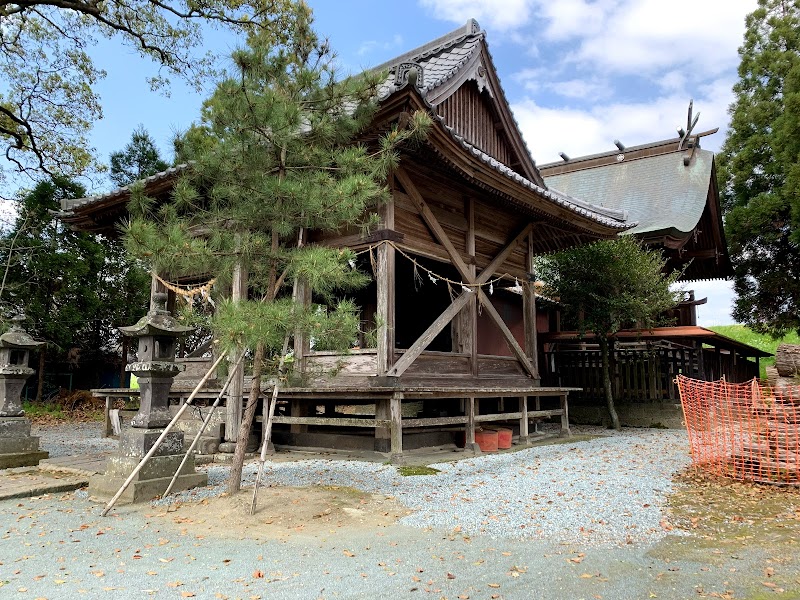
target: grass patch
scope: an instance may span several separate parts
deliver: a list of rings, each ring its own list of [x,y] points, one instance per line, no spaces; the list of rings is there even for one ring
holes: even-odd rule
[[[62,406],[50,403],[36,403],[28,401],[23,401],[23,408],[27,417],[34,420],[41,419],[45,420],[50,419],[62,420],[66,418]]]
[[[399,474],[403,476],[415,476],[434,475],[440,472],[440,470],[431,467],[425,466],[399,466],[398,469]]]
[[[800,336],[795,332],[790,333],[782,338],[774,339],[768,335],[756,333],[749,328],[743,325],[726,325],[724,326],[714,326],[709,328],[717,333],[762,350],[774,354],[779,344],[783,343],[794,344],[800,344]],[[760,359],[760,378],[766,379],[766,366],[774,366],[775,361],[774,356]]]

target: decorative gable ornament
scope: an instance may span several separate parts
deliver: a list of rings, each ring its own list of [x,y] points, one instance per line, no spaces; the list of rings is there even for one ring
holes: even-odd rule
[[[398,64],[395,70],[395,78],[394,85],[397,90],[404,88],[407,84],[420,90],[424,88],[424,72],[423,68],[419,63],[413,62],[403,62]]]

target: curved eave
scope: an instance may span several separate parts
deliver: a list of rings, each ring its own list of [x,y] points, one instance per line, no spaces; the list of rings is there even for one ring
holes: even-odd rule
[[[597,238],[611,238],[636,225],[594,212],[582,206],[572,204],[564,196],[541,187],[482,153],[470,151],[467,144],[435,118],[425,142],[442,160],[473,184],[502,197],[508,203],[527,215],[550,218],[574,232],[582,233]],[[382,107],[388,110],[404,105],[411,110],[430,110],[429,106],[416,90],[406,88],[392,95]]]
[[[96,232],[106,231],[113,228],[118,218],[127,211],[127,204],[131,196],[130,186],[124,186],[105,194],[76,199],[62,200],[62,209],[57,215],[60,220],[75,229],[83,231]],[[140,181],[146,194],[156,196],[170,191],[174,184],[175,180],[190,168],[190,164],[181,164],[146,178]]]

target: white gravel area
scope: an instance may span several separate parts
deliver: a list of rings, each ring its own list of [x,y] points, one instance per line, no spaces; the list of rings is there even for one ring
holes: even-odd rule
[[[36,426],[32,427],[32,435],[40,437],[40,449],[50,453],[50,458],[101,453],[114,451],[119,447],[116,439],[102,437],[103,423],[97,422],[86,422],[84,423],[70,423],[66,425]]]
[[[392,496],[416,512],[400,522],[413,527],[455,529],[469,535],[479,534],[520,539],[547,539],[603,546],[656,541],[666,534],[662,525],[665,499],[672,489],[672,476],[690,463],[689,447],[685,431],[671,430],[626,429],[618,433],[599,428],[581,427],[572,429],[577,433],[595,434],[603,437],[586,441],[539,446],[523,450],[430,465],[442,472],[427,476],[401,476],[395,466],[369,462],[334,460],[268,461],[264,483],[268,485],[327,485],[350,486],[373,493]],[[209,487],[187,492],[159,502],[193,501],[223,493],[228,470],[226,466],[208,466]],[[257,469],[257,462],[245,465],[243,486],[252,485]]]

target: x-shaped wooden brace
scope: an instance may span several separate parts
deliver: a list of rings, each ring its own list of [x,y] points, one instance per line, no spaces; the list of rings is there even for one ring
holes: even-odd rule
[[[494,258],[486,268],[476,277],[472,275],[469,269],[419,192],[401,167],[394,172],[396,177],[439,243],[444,247],[463,280],[475,291],[463,291],[401,357],[388,372],[388,376],[400,376],[416,359],[432,341],[452,320],[455,316],[472,298],[473,294],[477,296],[477,300],[498,327],[513,353],[531,377],[536,377],[535,370],[529,359],[497,311],[480,286],[486,283],[517,246],[520,241],[526,238],[533,227],[532,222],[523,228]]]

